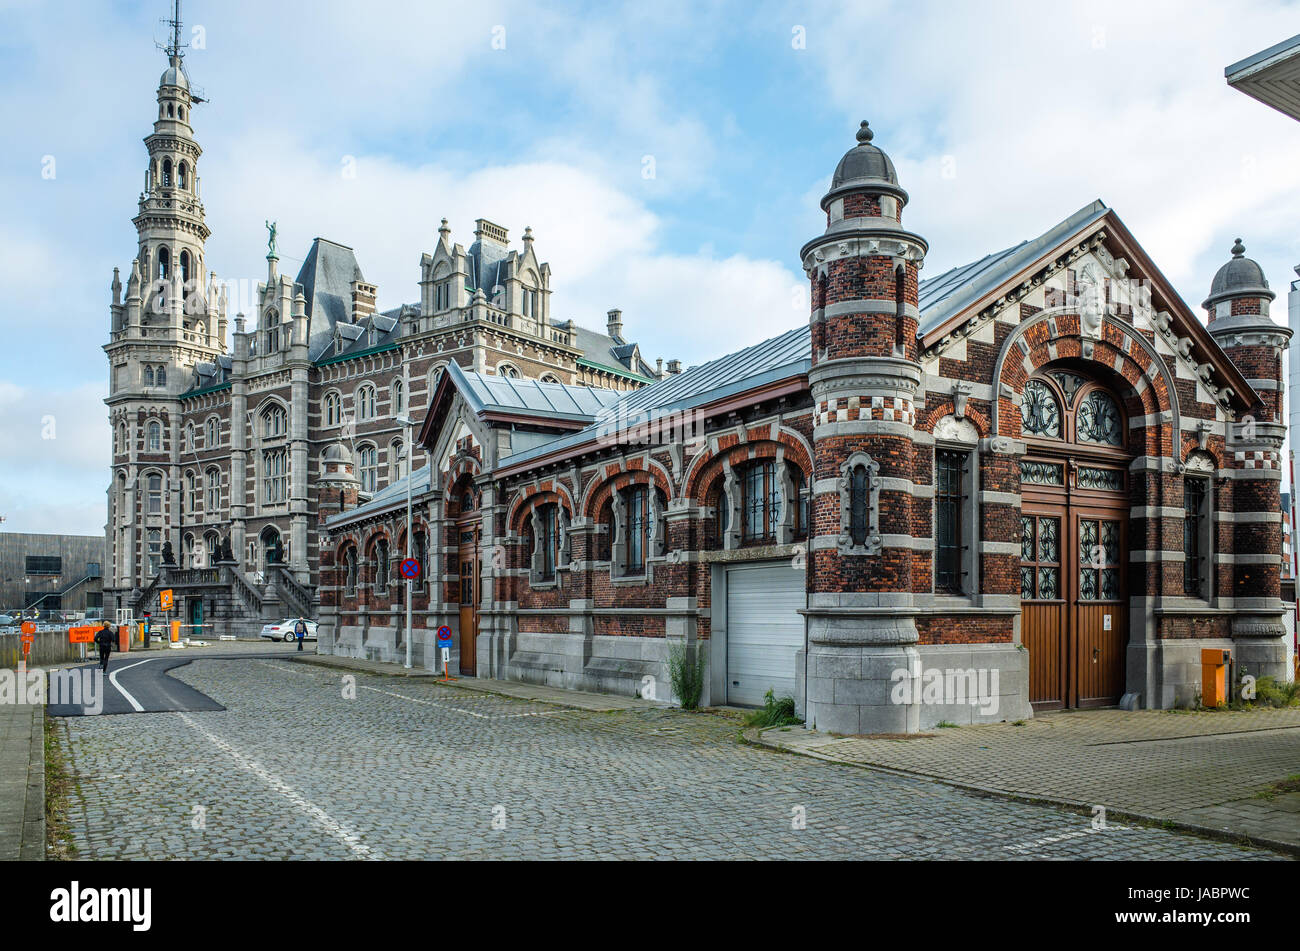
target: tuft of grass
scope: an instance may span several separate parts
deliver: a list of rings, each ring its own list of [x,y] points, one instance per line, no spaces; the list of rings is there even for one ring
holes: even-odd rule
[[[1280,794],[1286,794],[1300,791],[1300,774],[1294,774],[1255,794],[1255,798],[1271,800]]]
[[[958,724],[951,721],[944,720],[939,722],[936,726],[938,728],[958,728]]]
[[[795,725],[802,722],[795,714],[795,700],[789,696],[776,699],[773,689],[766,691],[764,707],[760,708],[747,716],[745,722],[747,726],[764,728]]]
[[[44,720],[46,857],[52,860],[69,860],[76,856],[77,850],[72,840],[69,816],[69,794],[73,787],[73,783],[62,746],[57,735],[56,720],[47,716]]]
[[[679,700],[683,709],[688,710],[698,709],[705,681],[705,661],[704,652],[698,646],[690,647],[683,641],[675,641],[668,642],[668,668],[672,691]]]
[[[1300,681],[1288,683],[1279,682],[1274,678],[1269,676],[1259,677],[1256,683],[1256,699],[1258,703],[1274,707],[1283,707],[1300,706]]]
[[[1018,727],[1026,725],[1026,721],[1022,719],[1013,721],[1012,725]]]

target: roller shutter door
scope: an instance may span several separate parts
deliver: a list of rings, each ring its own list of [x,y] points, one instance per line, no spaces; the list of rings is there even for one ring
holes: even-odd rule
[[[795,655],[804,646],[804,617],[797,612],[806,606],[805,571],[791,568],[788,562],[776,565],[746,566],[727,569],[727,660],[726,685],[727,703],[735,705],[762,706],[767,689],[772,689],[777,697],[795,695]]]

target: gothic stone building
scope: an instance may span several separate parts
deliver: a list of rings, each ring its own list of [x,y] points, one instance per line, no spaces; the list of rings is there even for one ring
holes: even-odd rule
[[[171,587],[183,619],[210,633],[252,633],[267,619],[315,612],[320,517],[325,513],[318,487],[331,447],[340,443],[355,464],[362,500],[398,479],[405,414],[423,415],[438,375],[450,364],[503,380],[534,378],[606,392],[627,391],[677,371],[677,362],[648,364],[635,343],[624,339],[621,312],[610,310],[604,334],[552,316],[550,266],[538,259],[531,230],[525,228],[521,249],[510,248],[506,229],[480,218],[470,248],[454,243],[444,218],[433,250],[419,260],[419,301],[380,314],[376,308],[377,287],[366,280],[351,248],[317,237],[294,278],[279,273],[274,237],[251,319],[239,314],[228,324],[228,289],[207,269],[205,216],[192,111],[199,102],[174,48],[160,83],[136,225],[140,242],[125,288],[114,271],[108,356],[113,456],[108,493],[106,609],[135,616],[158,611],[158,591]],[[218,558],[228,540],[230,558]]]
[[[426,572],[412,588],[414,624],[409,647],[417,663],[436,667],[435,629],[452,629],[452,668],[466,675],[668,696],[668,656],[674,642],[708,663],[704,703],[760,704],[766,691],[792,696],[810,726],[841,733],[910,732],[940,723],[1014,719],[1042,710],[1109,705],[1163,709],[1192,702],[1200,690],[1202,648],[1231,651],[1234,675],[1290,677],[1279,590],[1282,357],[1291,333],[1268,317],[1273,291],[1239,242],[1212,281],[1204,321],[1181,299],[1113,210],[1094,201],[1039,236],[922,282],[927,242],[902,224],[907,195],[865,122],[821,203],[828,224],[799,253],[813,293],[809,324],[638,390],[608,396],[561,381],[520,386],[476,369],[451,366],[433,388],[420,437],[430,463],[412,476],[414,549]],[[404,588],[394,568],[406,547],[406,484],[353,508],[355,461],[340,451],[332,463],[322,559],[321,651],[391,660],[405,657]]]

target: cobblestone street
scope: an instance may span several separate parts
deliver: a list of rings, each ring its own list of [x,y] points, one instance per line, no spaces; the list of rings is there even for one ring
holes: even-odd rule
[[[225,711],[66,718],[56,724],[73,773],[72,835],[79,859],[355,858],[603,858],[607,859],[754,858],[1180,859],[1277,858],[1276,854],[1154,829],[1115,824],[1095,832],[1089,817],[1055,808],[985,798],[923,779],[897,776],[748,747],[737,742],[738,722],[723,717],[657,709],[597,713],[371,674],[355,674],[355,700],[344,697],[345,673],[277,658],[226,660],[205,656],[171,674],[229,708]]]

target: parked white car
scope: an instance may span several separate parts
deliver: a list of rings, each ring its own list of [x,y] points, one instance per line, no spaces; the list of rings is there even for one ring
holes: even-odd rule
[[[0,614],[0,627],[14,626],[18,623],[17,618],[11,615],[4,614]]]
[[[287,642],[296,641],[295,626],[299,618],[290,618],[281,622],[264,625],[260,637]],[[317,622],[309,619],[304,618],[307,628],[304,640],[317,640]]]

